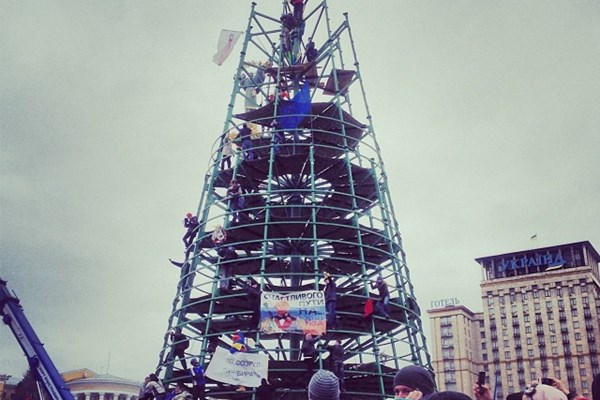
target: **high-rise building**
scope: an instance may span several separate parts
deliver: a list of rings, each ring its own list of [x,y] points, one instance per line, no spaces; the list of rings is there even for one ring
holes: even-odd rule
[[[600,373],[597,338],[600,334],[600,291],[599,254],[588,241],[580,242],[483,257],[475,259],[483,269],[485,279],[481,282],[483,314],[474,313],[462,306],[451,306],[429,310],[432,325],[434,366],[440,388],[466,391],[475,381],[478,368],[486,370],[498,400],[509,394],[520,391],[529,381],[545,377],[555,377],[567,384],[570,390],[589,397],[593,376]]]

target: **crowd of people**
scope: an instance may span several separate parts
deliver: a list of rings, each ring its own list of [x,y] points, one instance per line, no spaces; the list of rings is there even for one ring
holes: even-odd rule
[[[398,370],[394,377],[390,393],[397,400],[494,400],[493,393],[488,385],[479,383],[473,385],[471,395],[454,391],[436,391],[436,386],[433,374],[424,367],[416,365],[409,365]],[[146,377],[140,389],[139,400],[204,400],[206,380],[204,374],[204,370],[197,359],[191,359],[192,366],[189,371],[192,388],[180,382],[170,391],[166,390],[154,373]],[[508,395],[506,400],[600,400],[600,375],[596,375],[592,385],[592,398],[588,399],[570,391],[558,378],[544,378],[543,383],[536,381],[532,382],[522,391]],[[315,372],[311,370],[307,388],[307,400],[339,400],[345,391],[343,377],[334,365],[334,372],[324,369],[320,369]],[[255,390],[257,400],[275,400],[277,395],[277,387],[271,384],[267,379],[263,378],[260,385]],[[283,389],[279,392],[284,392],[288,389]],[[333,363],[337,362],[334,358]]]

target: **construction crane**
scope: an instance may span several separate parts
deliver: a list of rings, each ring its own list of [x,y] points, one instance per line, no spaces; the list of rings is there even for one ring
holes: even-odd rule
[[[6,285],[7,282],[0,278],[0,314],[4,323],[9,326],[19,344],[24,352],[34,376],[39,390],[41,385],[45,388],[52,400],[74,400],[73,396],[63,380],[30,323],[26,317],[18,298],[9,291]]]

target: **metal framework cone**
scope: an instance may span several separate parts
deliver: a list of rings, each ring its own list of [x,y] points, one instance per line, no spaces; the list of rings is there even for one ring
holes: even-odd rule
[[[205,366],[211,363],[219,346],[229,350],[239,329],[245,334],[247,353],[267,355],[269,380],[286,399],[306,398],[307,372],[300,348],[305,333],[322,333],[321,344],[339,339],[344,349],[344,399],[381,399],[392,392],[392,380],[396,370],[407,364],[419,364],[431,370],[431,363],[393,209],[384,166],[377,143],[347,14],[338,27],[332,28],[326,0],[296,11],[284,1],[281,15],[265,15],[252,4],[222,135],[216,139],[198,210],[199,225],[183,265],[168,325],[171,332],[180,331],[184,336],[166,335],[157,370],[165,383],[192,382],[188,369],[193,357]],[[251,281],[257,282],[262,294],[281,295],[324,290],[324,274],[332,276],[336,284],[335,318],[322,306],[304,308],[290,326],[269,327],[269,319],[278,311],[262,297],[260,324],[256,319],[256,306],[246,292]],[[206,387],[208,398],[254,398],[251,386],[240,392],[238,386],[208,379]],[[386,311],[373,285],[379,275],[387,284],[390,294]],[[330,353],[322,346],[314,368],[331,369]],[[189,346],[182,350],[176,344],[189,339]],[[303,319],[302,312],[312,315]],[[240,187],[230,184],[235,179]]]

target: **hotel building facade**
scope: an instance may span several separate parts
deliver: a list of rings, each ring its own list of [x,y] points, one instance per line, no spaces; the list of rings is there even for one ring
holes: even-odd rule
[[[460,305],[452,305],[428,310],[432,329],[431,352],[439,390],[455,390],[470,394],[480,369],[487,371],[488,382],[494,390],[496,399],[504,399],[508,394],[521,391],[530,381],[544,377],[555,377],[566,383],[571,391],[590,398],[592,378],[600,372],[597,338],[600,338],[600,290],[599,253],[587,241],[490,256],[475,259],[483,269],[483,280],[480,285],[484,312],[475,313]]]

